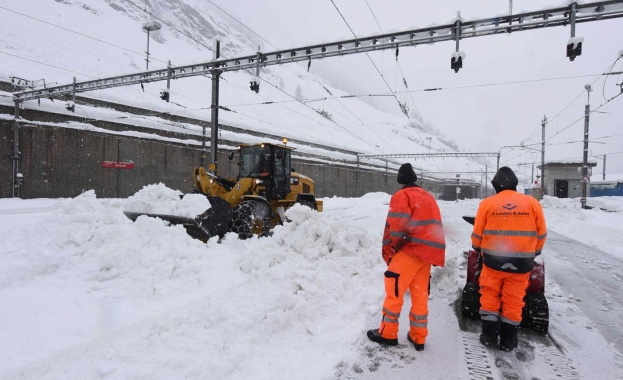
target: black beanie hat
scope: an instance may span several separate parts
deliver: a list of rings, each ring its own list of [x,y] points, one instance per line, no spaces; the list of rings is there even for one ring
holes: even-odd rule
[[[513,171],[508,167],[505,166],[500,168],[492,180],[491,183],[498,194],[501,190],[512,190],[516,191],[518,179]]]
[[[417,176],[413,169],[411,164],[409,163],[404,163],[399,169],[397,177],[397,182],[402,185],[411,183],[416,181],[417,180]]]

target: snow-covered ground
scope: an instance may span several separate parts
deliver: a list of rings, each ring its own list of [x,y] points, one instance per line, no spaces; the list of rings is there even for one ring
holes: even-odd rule
[[[0,379],[334,379],[360,355],[362,345],[368,344],[365,331],[378,325],[382,300],[384,264],[380,254],[381,237],[390,195],[376,192],[359,198],[325,198],[322,214],[297,205],[287,212],[290,222],[274,229],[273,236],[242,241],[229,234],[219,243],[214,238],[206,243],[189,238],[182,227],[171,227],[157,219],[141,217],[134,224],[121,213],[128,209],[192,215],[208,205],[201,196],[178,197],[178,193],[161,185],[150,185],[128,199],[98,199],[92,191],[72,199],[0,200]],[[424,353],[411,352],[415,360],[402,369],[426,378],[468,378],[458,322],[452,307],[464,282],[464,251],[469,248],[471,228],[460,216],[475,214],[478,200],[440,202],[447,241],[446,268],[434,268],[430,304],[430,334]],[[586,269],[577,266],[566,277],[554,269],[573,252],[558,252],[554,243],[543,254],[547,270],[546,294],[551,308],[550,335],[573,364],[580,379],[623,379],[622,357],[611,332],[619,329],[590,317],[583,307],[591,302],[564,284]],[[577,199],[546,198],[543,202],[549,230],[584,243],[609,260],[591,259],[589,265],[605,272],[614,293],[621,293],[623,258],[623,198],[589,198],[590,210],[581,210]],[[606,313],[622,313],[620,297],[611,299]],[[404,342],[408,324],[401,324],[400,337]],[[367,369],[361,378],[376,378]],[[391,368],[399,379],[403,372]]]

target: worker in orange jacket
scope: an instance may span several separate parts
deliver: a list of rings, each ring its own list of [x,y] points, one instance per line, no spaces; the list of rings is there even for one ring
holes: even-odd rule
[[[443,266],[445,261],[445,240],[439,207],[431,194],[415,184],[417,177],[411,165],[408,163],[401,166],[398,172],[397,182],[404,186],[392,196],[383,236],[382,256],[388,267],[384,275],[385,290],[386,294],[382,311],[382,320],[379,328],[367,331],[369,340],[386,345],[397,345],[398,323],[406,290],[410,291],[412,304],[409,316],[410,328],[407,338],[414,346],[417,351],[423,351],[428,333],[428,300],[431,265]]]
[[[471,238],[473,248],[481,254],[483,259],[483,266],[479,277],[482,330],[480,341],[484,346],[497,345],[499,336],[499,348],[505,351],[511,351],[518,345],[517,332],[522,319],[523,300],[529,283],[530,273],[533,267],[535,257],[540,254],[546,239],[546,226],[541,204],[533,197],[517,193],[516,188],[519,180],[509,167],[501,167],[491,182],[496,191],[496,195],[482,200],[478,209]]]

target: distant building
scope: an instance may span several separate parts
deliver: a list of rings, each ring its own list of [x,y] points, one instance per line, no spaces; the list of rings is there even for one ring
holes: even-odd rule
[[[445,179],[442,183],[441,193],[437,199],[448,201],[453,201],[457,199],[461,200],[468,199],[474,199],[480,197],[481,188],[481,184],[469,179],[461,179],[458,187],[456,179]]]
[[[557,161],[545,163],[544,168],[539,165],[538,167],[544,175],[545,179],[545,195],[554,196],[560,198],[576,198],[582,196],[582,162],[567,162]],[[598,165],[594,162],[588,162],[588,178],[589,181],[592,168]],[[587,196],[590,196],[590,181],[587,185]]]

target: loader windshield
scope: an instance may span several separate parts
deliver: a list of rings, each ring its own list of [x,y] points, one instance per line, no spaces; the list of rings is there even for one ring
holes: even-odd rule
[[[270,147],[252,146],[247,146],[242,148],[241,153],[240,173],[240,177],[245,178],[258,178],[262,172],[270,171]]]

